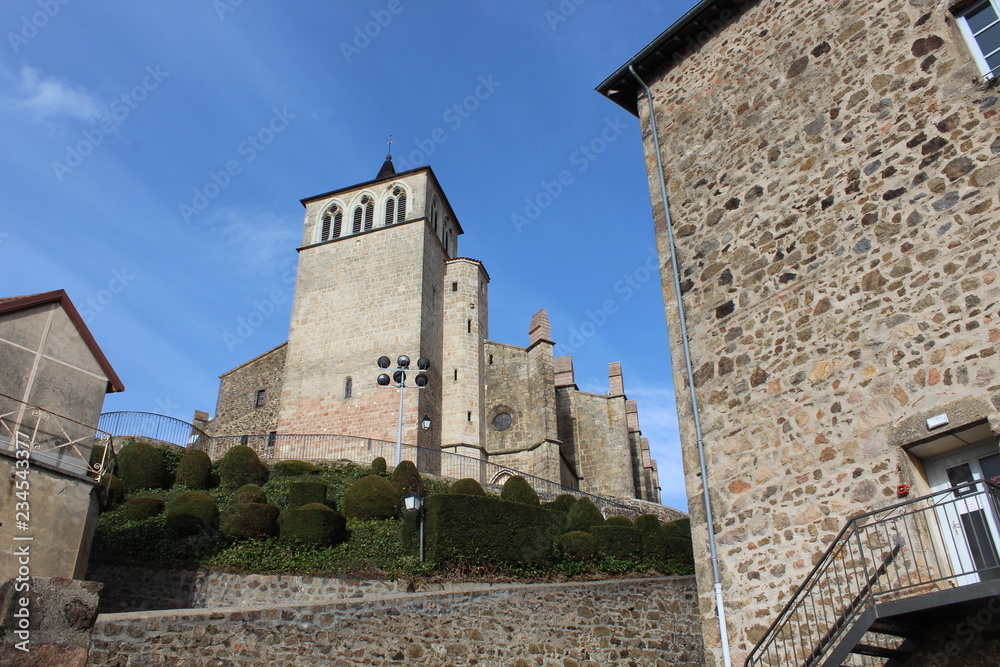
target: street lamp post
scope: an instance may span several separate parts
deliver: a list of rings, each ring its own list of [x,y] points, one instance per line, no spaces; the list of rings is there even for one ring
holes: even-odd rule
[[[417,472],[410,477],[408,485],[410,489],[409,493],[404,499],[404,506],[406,510],[418,510],[419,514],[417,518],[419,526],[419,554],[420,562],[424,562],[425,558],[424,537],[425,509],[425,495],[422,480]]]
[[[402,459],[402,442],[404,399],[406,389],[424,389],[429,381],[426,372],[431,364],[428,359],[422,357],[417,360],[417,366],[418,372],[410,386],[406,382],[406,373],[410,366],[410,358],[404,354],[397,358],[397,366],[394,370],[392,376],[384,372],[378,375],[377,380],[378,387],[396,387],[399,392],[399,409],[398,416],[396,464],[398,466]],[[377,361],[378,368],[386,371],[392,363],[388,356],[380,356]],[[425,415],[420,424],[424,431],[428,430],[431,425],[430,417]]]

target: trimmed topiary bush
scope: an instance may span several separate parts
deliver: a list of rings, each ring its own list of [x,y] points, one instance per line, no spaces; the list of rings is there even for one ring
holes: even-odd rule
[[[691,535],[690,518],[683,518],[671,522],[665,523],[663,527],[667,535],[681,537],[691,540]]]
[[[659,531],[661,528],[661,524],[659,518],[653,514],[643,514],[635,519],[635,527],[641,531],[645,532],[649,531],[650,532]]]
[[[664,538],[665,546],[665,557],[668,559],[674,559],[686,564],[693,565],[694,561],[693,556],[693,546],[691,540],[679,537],[669,535]]]
[[[604,524],[604,519],[602,513],[589,498],[584,497],[577,500],[572,506],[567,514],[566,523],[566,532],[579,531],[591,532],[591,527]]]
[[[666,533],[656,515],[646,514],[636,518],[635,525],[642,535],[642,552],[644,557],[649,560],[663,560],[666,556]]]
[[[540,504],[538,496],[536,492],[524,478],[520,476],[512,476],[505,481],[501,493],[501,500],[538,506]]]
[[[290,484],[287,508],[297,508],[307,504],[314,503],[325,504],[327,493],[327,487],[322,481],[314,480],[303,480],[294,482]]]
[[[595,537],[599,547],[599,552],[603,555],[621,559],[634,560],[642,560],[642,533],[635,528],[608,524],[592,526],[589,532]]]
[[[153,489],[166,488],[167,482],[167,471],[161,452],[155,447],[147,443],[135,441],[131,441],[121,449],[118,455],[118,474],[122,482],[124,491],[129,492],[141,489]]]
[[[278,520],[280,512],[279,508],[273,505],[253,502],[231,503],[222,513],[220,521],[220,531],[227,537],[233,539],[264,539],[278,534]]]
[[[280,531],[280,540],[286,542],[302,542],[326,546],[336,544],[344,540],[346,532],[346,518],[322,504],[312,503],[296,509],[288,509],[282,512],[278,520]]]
[[[255,484],[246,484],[238,489],[234,494],[233,499],[233,503],[244,504],[244,503],[259,504],[267,504],[266,492],[259,486]]]
[[[122,507],[121,511],[123,517],[127,520],[141,520],[150,518],[161,514],[164,510],[165,504],[161,499],[150,497],[138,497],[127,500]]]
[[[445,493],[431,495],[426,498],[425,535],[426,559],[439,563],[460,562],[488,565],[541,565],[552,561],[554,553],[553,547],[562,531],[562,515],[536,506],[504,501],[488,496],[474,496]],[[404,521],[403,539],[415,551],[418,538],[417,512],[407,512]]]
[[[386,460],[382,457],[376,457],[372,462],[371,467],[373,474],[378,475],[385,475],[387,471],[387,465]]]
[[[577,498],[571,494],[561,494],[552,501],[540,504],[541,506],[551,510],[560,512],[567,513],[574,503],[576,502]]]
[[[607,518],[605,521],[605,525],[612,525],[631,528],[635,527],[634,523],[627,516],[616,515]]]
[[[395,468],[389,480],[391,484],[396,490],[398,496],[401,497],[408,495],[411,491],[417,491],[414,487],[414,478],[420,481],[420,476],[414,463],[405,459]]]
[[[560,537],[558,542],[560,549],[567,559],[578,561],[587,561],[593,559],[598,552],[599,546],[596,538],[589,533],[581,531],[573,531],[564,534]]]
[[[175,483],[176,474],[181,459],[187,450],[172,444],[162,443],[156,446],[163,459],[166,470],[165,488],[171,488]]]
[[[383,478],[375,475],[370,475],[359,480],[350,486],[345,493],[342,502],[342,512],[347,517],[358,519],[388,519],[396,516],[398,509],[400,496],[391,483]]]
[[[317,473],[320,469],[319,466],[309,462],[297,460],[284,460],[276,462],[272,467],[272,471],[279,476],[292,477],[307,474]]]
[[[223,456],[219,465],[219,474],[223,486],[229,488],[237,488],[246,484],[256,484],[261,485],[268,480],[267,470],[260,461],[256,452],[248,446],[238,445],[233,447]]]
[[[187,491],[179,494],[167,503],[166,510],[167,517],[165,525],[168,530],[183,535],[193,534],[214,526],[218,517],[218,509],[213,499],[207,494],[201,491]]]
[[[486,495],[484,490],[480,484],[474,479],[468,478],[458,480],[451,485],[450,489],[450,493],[467,495],[482,496]]]
[[[206,452],[192,449],[185,452],[178,464],[175,480],[175,484],[198,490],[209,488],[211,479],[212,461]]]

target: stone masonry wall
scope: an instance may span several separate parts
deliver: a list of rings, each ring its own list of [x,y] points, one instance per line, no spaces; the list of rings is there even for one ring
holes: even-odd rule
[[[286,342],[221,376],[215,417],[211,423],[211,435],[217,436],[253,434],[263,434],[276,431],[287,348]],[[261,388],[265,391],[265,404],[260,407],[256,407],[256,395]]]
[[[561,584],[496,586],[453,593],[425,593],[313,605],[278,605],[100,615],[93,634],[89,664],[127,667],[224,662],[235,666],[268,664],[385,665],[389,664],[522,667],[545,665],[591,667],[618,664],[683,667],[703,665],[693,577],[683,577]]]
[[[579,490],[598,495],[621,498],[636,498],[632,469],[633,460],[626,421],[624,396],[612,397],[582,392],[570,387],[562,387],[557,390],[557,403],[560,414],[568,416],[561,420],[567,430],[560,434],[562,440],[573,443],[574,457],[577,472],[581,477]]]
[[[764,1],[745,4],[741,14],[651,79],[693,357],[734,661],[740,662],[850,515],[893,502],[895,485],[919,476],[893,435],[905,419],[917,423],[965,400],[989,406],[975,416],[1000,429],[1000,388],[997,245],[1000,238],[998,88],[984,85],[946,4],[928,0]],[[708,553],[707,534],[679,335],[663,209],[645,99],[639,101],[671,341],[696,554]],[[698,574],[709,664],[717,664],[719,640],[707,558],[698,558]]]

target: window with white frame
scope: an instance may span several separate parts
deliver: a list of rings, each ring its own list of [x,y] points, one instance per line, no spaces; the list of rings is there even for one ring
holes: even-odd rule
[[[989,80],[1000,74],[1000,0],[985,0],[975,4],[968,9],[957,15],[958,23],[970,46],[975,60],[981,71],[984,79]]]
[[[361,198],[359,202],[355,207],[353,211],[352,233],[355,234],[372,229],[374,221],[374,198],[366,193]]]

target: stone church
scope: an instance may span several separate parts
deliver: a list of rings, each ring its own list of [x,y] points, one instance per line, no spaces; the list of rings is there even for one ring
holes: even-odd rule
[[[1000,2],[913,0],[705,0],[694,7],[601,84],[597,90],[639,119],[661,265],[708,665],[996,665],[1000,639],[1000,402],[1000,115]]]
[[[658,473],[646,439],[640,433],[636,403],[626,397],[620,364],[610,363],[608,394],[581,392],[575,384],[572,357],[554,357],[550,323],[544,308],[527,323],[527,347],[488,340],[488,273],[480,261],[461,256],[458,247],[463,228],[429,165],[396,174],[390,155],[372,180],[304,199],[305,217],[288,341],[222,375],[216,414],[208,428],[212,436],[270,434],[277,445],[269,456],[296,459],[301,453],[280,445],[289,434],[335,434],[395,442],[400,408],[399,390],[376,386],[377,359],[384,355],[394,361],[401,355],[430,360],[426,388],[403,391],[403,442],[493,463],[594,494],[659,502]]]

